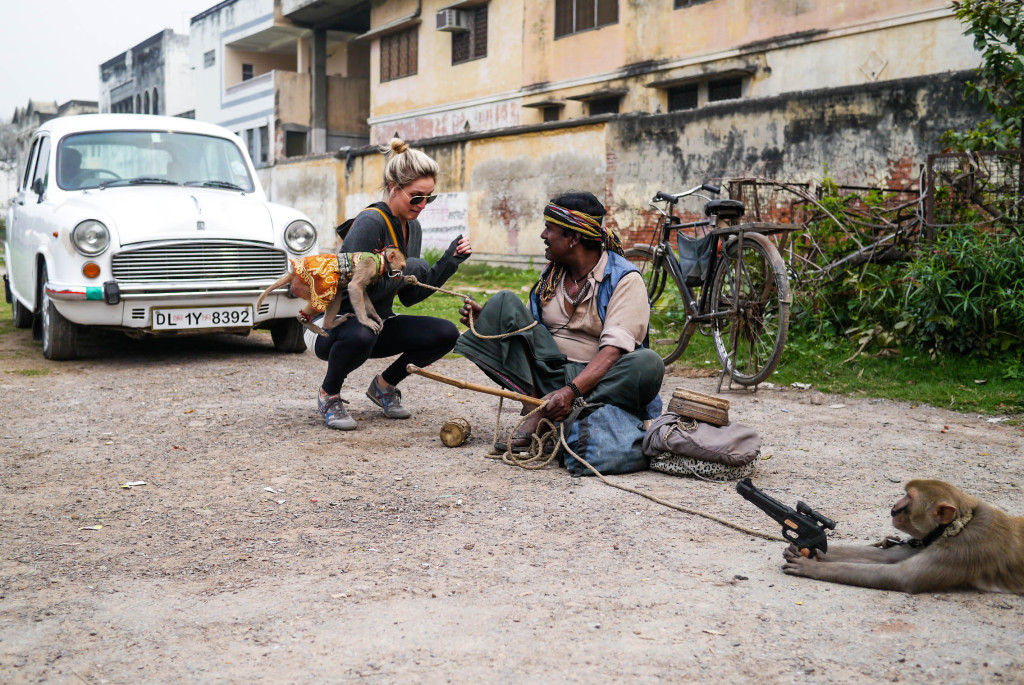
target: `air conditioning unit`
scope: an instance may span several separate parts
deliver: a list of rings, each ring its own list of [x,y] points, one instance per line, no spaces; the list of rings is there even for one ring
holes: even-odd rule
[[[466,12],[454,9],[446,9],[438,12],[436,16],[436,30],[440,31],[455,32],[470,31],[469,16]]]

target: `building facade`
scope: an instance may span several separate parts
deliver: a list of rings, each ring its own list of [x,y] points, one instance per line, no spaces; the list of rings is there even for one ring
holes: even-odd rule
[[[244,139],[257,166],[269,166],[281,159],[336,150],[343,146],[360,146],[368,143],[369,83],[369,46],[350,42],[357,33],[340,24],[329,29],[285,17],[281,0],[226,0],[191,18],[190,62],[195,75],[196,117],[236,131]],[[368,19],[368,10],[362,11],[363,23]]]
[[[100,65],[99,107],[101,112],[153,114],[192,117],[195,109],[192,72],[189,62],[189,37],[165,29]]]

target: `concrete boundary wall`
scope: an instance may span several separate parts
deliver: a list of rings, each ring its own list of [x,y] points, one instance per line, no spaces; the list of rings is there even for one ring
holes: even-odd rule
[[[630,244],[642,226],[649,225],[647,202],[657,190],[677,191],[700,182],[738,175],[757,175],[797,182],[820,180],[827,173],[842,184],[881,187],[917,179],[916,169],[930,153],[941,150],[940,135],[951,128],[962,129],[984,118],[982,109],[963,97],[968,71],[849,87],[733,101],[668,114],[607,116],[416,141],[412,144],[436,159],[442,170],[438,192],[466,194],[466,228],[479,258],[501,263],[541,264],[542,209],[549,197],[568,189],[592,190],[610,209],[609,221]],[[309,158],[277,165],[262,177],[273,200],[294,205],[312,215],[322,236],[321,247],[332,247],[333,227],[379,197],[384,157],[372,147],[342,150],[336,158]]]

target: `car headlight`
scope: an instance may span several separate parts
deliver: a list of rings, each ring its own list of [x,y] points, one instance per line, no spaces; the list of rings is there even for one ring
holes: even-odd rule
[[[104,252],[110,244],[110,233],[104,224],[95,220],[86,220],[74,227],[72,234],[72,242],[77,250],[82,254],[88,256],[95,256]]]
[[[317,233],[315,229],[309,222],[302,220],[297,220],[288,225],[284,233],[284,239],[288,248],[294,252],[301,253],[308,251],[316,244],[317,238]]]

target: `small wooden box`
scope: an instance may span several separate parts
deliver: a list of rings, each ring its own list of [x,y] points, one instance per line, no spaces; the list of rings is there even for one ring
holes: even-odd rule
[[[668,405],[669,412],[715,425],[721,426],[729,423],[728,413],[729,405],[728,400],[683,388],[676,388]]]

